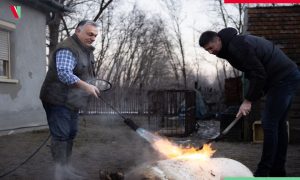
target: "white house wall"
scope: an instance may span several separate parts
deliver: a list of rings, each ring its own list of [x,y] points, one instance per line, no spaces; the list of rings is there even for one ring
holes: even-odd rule
[[[46,18],[43,13],[25,5],[21,4],[21,19],[16,20],[11,13],[9,6],[12,5],[20,5],[13,1],[3,0],[0,3],[0,20],[12,23],[16,25],[16,29],[11,34],[11,69],[12,79],[18,80],[18,83],[8,83],[0,82],[0,131],[23,127],[44,125],[47,124],[44,110],[43,110],[42,105],[39,99],[39,94],[40,88],[46,73],[46,64],[45,60],[46,56],[45,33],[46,25]]]

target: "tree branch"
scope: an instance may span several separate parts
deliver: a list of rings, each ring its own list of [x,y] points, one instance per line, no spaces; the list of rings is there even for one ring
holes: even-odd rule
[[[112,3],[113,0],[109,0],[105,5],[105,1],[104,3],[105,0],[102,0],[101,3],[99,11],[93,20],[95,23],[97,21],[103,12],[108,6],[111,2]]]

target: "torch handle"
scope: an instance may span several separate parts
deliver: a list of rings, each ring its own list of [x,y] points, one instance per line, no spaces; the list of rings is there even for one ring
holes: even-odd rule
[[[241,119],[242,115],[241,115],[237,117],[226,127],[227,128],[223,130],[221,134],[222,135],[226,135],[233,126]]]
[[[115,108],[109,103],[100,96],[99,95],[99,99],[100,99],[106,104],[113,110],[123,119],[125,124],[131,128],[131,129],[135,131],[139,128],[137,124],[136,124],[130,119],[125,117]]]
[[[135,131],[139,128],[138,125],[135,124],[131,119],[127,118],[125,120],[124,118],[124,123],[128,126],[133,130]]]

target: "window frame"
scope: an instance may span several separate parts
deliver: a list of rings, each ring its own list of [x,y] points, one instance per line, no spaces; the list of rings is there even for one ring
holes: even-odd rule
[[[0,32],[2,32],[7,33],[7,37],[5,33],[5,38],[7,38],[7,47],[8,45],[7,59],[0,59],[1,62],[2,60],[4,64],[5,62],[7,63],[6,67],[5,65],[3,69],[5,73],[6,74],[2,75],[0,73],[0,79],[10,79],[11,75],[10,66],[11,62],[10,61],[10,32],[1,28],[0,27]]]
[[[6,21],[0,20],[0,31],[7,32],[8,32],[8,58],[7,62],[8,64],[6,68],[7,74],[3,76],[0,75],[0,84],[1,82],[8,83],[18,83],[19,81],[15,79],[12,79],[11,70],[11,43],[10,41],[11,37],[11,33],[16,29],[16,25],[12,23]],[[3,60],[1,61],[5,61],[7,60]]]

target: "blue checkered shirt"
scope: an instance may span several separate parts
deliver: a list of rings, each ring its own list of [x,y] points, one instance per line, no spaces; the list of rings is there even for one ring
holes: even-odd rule
[[[60,50],[58,50],[56,54],[56,66],[59,80],[64,83],[68,85],[70,85],[75,83],[80,80],[79,79],[76,75],[74,75],[73,71],[77,63],[73,54],[70,50],[64,49]]]

